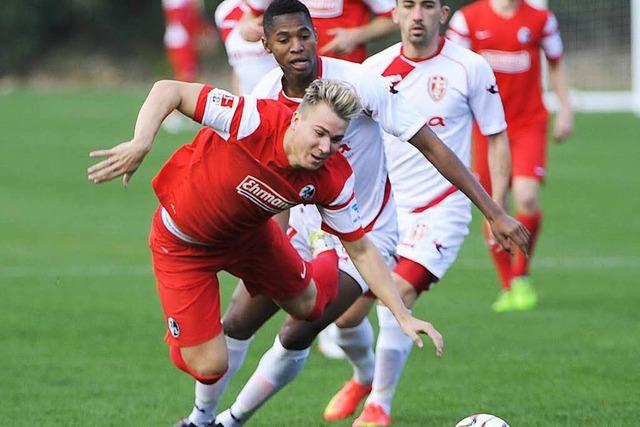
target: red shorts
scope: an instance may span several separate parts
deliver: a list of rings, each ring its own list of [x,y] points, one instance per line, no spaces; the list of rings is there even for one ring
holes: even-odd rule
[[[275,300],[286,300],[294,297],[307,288],[311,278],[311,267],[299,256],[275,221],[269,221],[262,226],[252,231],[250,235],[228,245],[214,246],[195,245],[184,242],[169,232],[163,223],[158,209],[153,218],[149,239],[154,274],[156,278],[157,288],[168,329],[166,336],[167,343],[181,347],[201,344],[219,335],[221,331],[219,283],[216,276],[217,271],[224,270],[243,280],[250,295],[263,294]]]
[[[547,120],[514,127],[510,126],[507,130],[511,154],[512,168],[511,177],[528,177],[536,179],[540,182],[544,181],[546,161],[547,135]],[[488,140],[479,131],[474,124],[473,141],[473,169],[478,175],[481,183],[490,193],[490,175],[488,163]]]

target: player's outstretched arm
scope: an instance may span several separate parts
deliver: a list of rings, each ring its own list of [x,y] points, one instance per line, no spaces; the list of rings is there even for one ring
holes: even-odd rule
[[[385,263],[377,248],[365,236],[355,241],[342,240],[343,245],[352,261],[370,288],[380,300],[384,304],[390,309],[398,321],[404,333],[408,335],[418,347],[423,348],[423,343],[418,334],[427,334],[436,348],[436,355],[441,357],[444,347],[442,335],[428,322],[413,317],[403,303],[397,288]]]
[[[525,254],[528,254],[529,233],[523,225],[505,213],[503,209],[494,202],[467,168],[449,148],[425,125],[409,140],[436,168],[442,175],[465,194],[481,211],[489,223],[493,234],[497,241],[505,249],[511,252],[511,242],[516,243]]]
[[[393,33],[397,31],[398,27],[389,17],[379,16],[373,19],[367,24],[359,27],[349,28],[333,28],[328,30],[328,34],[334,37],[325,45],[321,47],[319,53],[322,55],[332,52],[339,54],[346,54],[351,52],[360,45],[376,39]]]
[[[97,150],[90,153],[89,157],[104,157],[105,159],[91,166],[87,171],[88,179],[95,183],[102,183],[123,175],[123,186],[127,185],[131,177],[140,165],[146,155],[150,150],[163,120],[176,108],[189,117],[193,117],[199,93],[202,89],[202,84],[173,81],[158,81],[153,86],[139,112],[135,126],[133,138],[110,149]]]

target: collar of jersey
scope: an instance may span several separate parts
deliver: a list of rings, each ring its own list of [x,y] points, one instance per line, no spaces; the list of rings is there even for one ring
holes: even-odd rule
[[[404,50],[401,45],[400,54],[403,60],[412,63],[419,63],[427,61],[439,55],[444,47],[446,41],[445,37],[441,36],[440,37],[439,43],[436,51],[431,55],[425,58],[412,58],[408,57],[404,54]]]

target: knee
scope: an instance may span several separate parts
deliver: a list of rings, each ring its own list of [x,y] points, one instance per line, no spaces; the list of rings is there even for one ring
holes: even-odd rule
[[[344,329],[349,328],[353,328],[361,324],[370,311],[371,306],[375,301],[375,299],[371,298],[370,306],[369,304],[354,305],[336,320],[335,323],[338,328]],[[361,297],[364,298],[370,298],[366,297]]]
[[[246,323],[241,313],[230,312],[224,315],[223,322],[223,329],[226,336],[240,340],[246,340],[252,337],[254,333],[251,329]]]
[[[314,339],[321,331],[307,323],[305,328],[295,328],[285,324],[285,325],[281,330],[279,334],[280,342],[285,349],[292,350],[303,350],[311,347]]]
[[[516,210],[517,212],[527,214],[531,214],[537,212],[539,209],[539,203],[538,192],[532,188],[526,188],[519,191],[514,191],[514,198]]]
[[[170,356],[173,362],[177,367],[190,375],[199,382],[206,384],[212,384],[218,381],[224,375],[228,368],[228,358],[226,352],[222,354],[210,351],[205,348],[192,347],[187,350],[172,345],[170,351]]]

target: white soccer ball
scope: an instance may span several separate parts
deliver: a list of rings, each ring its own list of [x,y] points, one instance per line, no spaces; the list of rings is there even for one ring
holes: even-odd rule
[[[498,417],[490,414],[475,414],[465,418],[457,423],[455,427],[510,427],[505,421]]]

